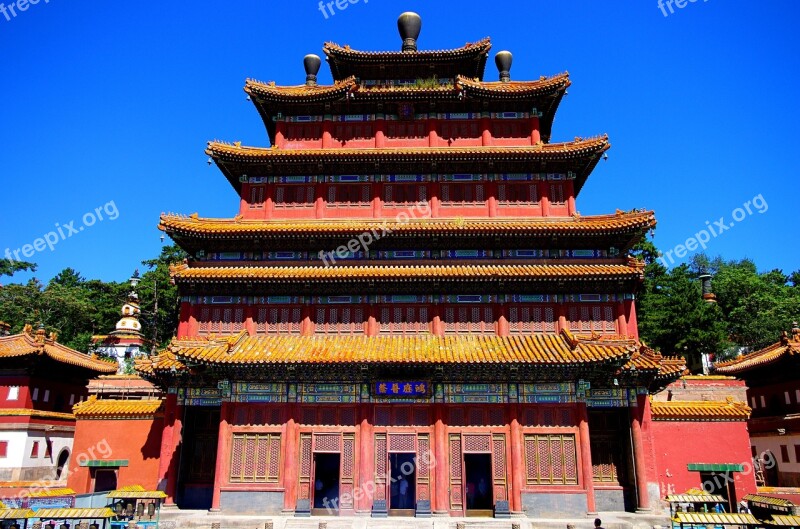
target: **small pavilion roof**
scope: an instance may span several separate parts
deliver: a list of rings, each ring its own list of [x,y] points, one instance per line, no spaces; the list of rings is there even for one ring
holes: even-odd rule
[[[116,498],[125,499],[162,499],[166,498],[166,493],[162,491],[149,491],[140,485],[130,485],[110,492],[107,494],[107,498],[116,499]]]
[[[111,361],[105,361],[75,350],[58,343],[56,334],[51,333],[48,337],[42,328],[34,333],[29,324],[21,334],[0,337],[0,359],[6,359],[43,356],[48,357],[56,362],[85,369],[100,374],[106,374],[115,373],[118,368],[118,363]]]
[[[482,78],[492,42],[488,37],[473,43],[468,43],[459,48],[444,50],[435,50],[408,52],[394,51],[358,51],[346,45],[342,46],[332,42],[325,43],[323,49],[335,80],[341,80],[353,75],[365,79],[384,79],[400,76],[404,78],[426,78],[436,75],[441,78],[463,75],[473,78]]]
[[[0,417],[28,417],[34,419],[62,420],[73,421],[76,417],[71,413],[56,412],[43,410],[24,408],[4,408],[0,410]]]
[[[714,367],[714,372],[719,374],[730,375],[740,375],[749,371],[773,364],[785,358],[793,357],[800,358],[800,333],[795,329],[790,336],[785,332],[780,341],[757,351],[744,355],[732,360],[718,363]]]
[[[731,399],[723,401],[660,401],[651,399],[651,411],[653,419],[663,421],[675,420],[684,421],[688,420],[697,421],[743,421],[749,418],[751,409],[745,402],[738,402]]]

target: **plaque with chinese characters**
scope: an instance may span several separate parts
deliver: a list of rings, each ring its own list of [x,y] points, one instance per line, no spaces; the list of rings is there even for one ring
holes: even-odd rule
[[[431,384],[427,381],[376,381],[373,386],[373,391],[376,396],[387,397],[415,397],[424,398],[430,395]]]

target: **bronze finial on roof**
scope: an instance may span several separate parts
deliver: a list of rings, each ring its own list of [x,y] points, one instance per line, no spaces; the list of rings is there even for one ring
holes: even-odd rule
[[[499,80],[502,82],[510,82],[511,78],[510,75],[510,71],[513,59],[512,53],[504,50],[497,53],[495,57],[495,62],[499,72]]]
[[[417,52],[417,40],[420,34],[422,25],[421,18],[417,13],[411,12],[404,12],[399,17],[397,23],[400,34],[403,41],[402,52]]]
[[[321,58],[317,55],[313,54],[309,54],[304,57],[304,65],[306,76],[306,86],[317,86],[317,75],[321,66]]]

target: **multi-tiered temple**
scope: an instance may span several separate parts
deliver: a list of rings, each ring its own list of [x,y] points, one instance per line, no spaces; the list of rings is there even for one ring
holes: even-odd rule
[[[264,120],[272,148],[210,142],[207,153],[241,197],[238,216],[229,220],[164,214],[159,226],[192,256],[172,273],[183,297],[178,336],[161,355],[138,363],[139,372],[168,389],[159,474],[170,500],[183,507],[209,507],[233,513],[464,515],[544,514],[648,508],[655,475],[652,469],[648,393],[676,378],[683,363],[663,358],[638,343],[634,297],[644,270],[627,252],[656,223],[651,211],[581,217],[574,199],[609,146],[607,136],[550,143],[554,114],[570,83],[567,73],[531,81],[510,80],[511,54],[497,53],[500,81],[483,81],[490,39],[447,51],[418,51],[419,17],[404,13],[399,22],[403,44],[401,52],[363,52],[329,43],[323,47],[335,81],[329,87],[316,84],[321,59],[306,56],[306,84],[286,87],[249,80],[244,88]]]

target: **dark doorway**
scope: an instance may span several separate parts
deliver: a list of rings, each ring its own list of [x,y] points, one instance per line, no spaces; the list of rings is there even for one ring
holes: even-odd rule
[[[735,512],[732,508],[736,503],[734,480],[733,474],[729,471],[727,472],[700,472],[700,476],[702,485],[702,489],[710,494],[722,496],[726,502],[723,506],[725,512]],[[710,509],[715,509],[717,506],[710,506]]]
[[[95,493],[112,491],[117,489],[117,474],[116,470],[108,469],[96,469],[94,477],[95,477],[94,491]]]
[[[415,516],[416,504],[416,477],[415,454],[411,453],[391,453],[389,456],[390,468],[390,495],[389,514],[393,516]]]
[[[493,516],[492,480],[491,454],[464,454],[465,472],[465,487],[467,516]]]
[[[61,479],[63,472],[64,468],[67,464],[69,460],[69,455],[70,455],[68,450],[64,449],[58,456],[56,472],[56,479]]]
[[[339,508],[340,455],[337,453],[316,453],[314,456],[314,482],[313,505],[312,515],[337,515]]]
[[[182,509],[210,509],[212,502],[220,422],[220,407],[211,407],[186,406],[183,422],[182,442],[180,448],[180,468],[177,495],[177,504]]]

